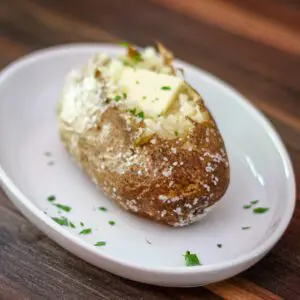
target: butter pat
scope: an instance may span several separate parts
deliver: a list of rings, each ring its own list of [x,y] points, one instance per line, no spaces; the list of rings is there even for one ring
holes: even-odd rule
[[[135,69],[128,67],[124,68],[119,81],[119,86],[122,91],[127,94],[127,99],[131,106],[135,106],[139,110],[144,112],[145,116],[156,117],[165,113],[177,97],[179,93],[185,86],[184,81],[179,77],[158,73],[144,69]]]

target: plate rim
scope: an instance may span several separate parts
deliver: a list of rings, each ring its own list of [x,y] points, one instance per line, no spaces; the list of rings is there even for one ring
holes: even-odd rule
[[[229,268],[233,268],[257,260],[273,247],[279,240],[290,223],[295,208],[296,200],[296,189],[295,176],[291,160],[284,144],[281,138],[274,127],[266,117],[248,100],[240,93],[228,84],[210,73],[198,67],[197,67],[176,58],[175,62],[183,65],[194,72],[200,73],[205,77],[207,81],[212,82],[225,93],[231,96],[251,114],[270,137],[282,160],[284,166],[289,196],[284,214],[276,231],[269,236],[264,242],[250,251],[233,259],[222,262],[188,268],[185,266],[164,267],[156,266],[151,267],[140,264],[132,263],[132,261],[119,258],[100,251],[85,241],[69,232],[54,222],[29,200],[7,174],[0,163],[0,184],[5,191],[9,191],[14,197],[15,201],[8,197],[20,210],[25,210],[36,218],[34,220],[26,216],[29,221],[33,223],[48,236],[52,234],[58,234],[72,243],[67,247],[55,239],[56,242],[69,251],[73,253],[71,245],[74,245],[89,254],[113,264],[117,264],[129,269],[142,271],[154,274],[176,275],[183,274],[194,274],[219,271]],[[63,54],[65,52],[79,52],[95,50],[95,52],[107,48],[108,52],[116,51],[117,52],[124,47],[113,44],[105,43],[70,43],[37,50],[19,58],[8,65],[0,71],[0,86],[11,76],[20,69],[31,63],[46,59],[50,56]],[[46,225],[45,229],[37,225],[41,222]],[[83,259],[88,260],[79,255]]]

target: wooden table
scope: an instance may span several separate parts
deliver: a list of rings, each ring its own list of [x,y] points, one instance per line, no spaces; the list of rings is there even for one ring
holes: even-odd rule
[[[0,67],[33,50],[62,43],[79,42],[115,42],[126,40],[144,46],[159,40],[175,51],[177,56],[212,73],[226,81],[242,93],[264,112],[280,133],[288,149],[294,164],[298,187],[300,182],[300,5],[298,0],[130,0],[87,0],[83,1],[51,0],[0,0]],[[280,299],[300,299],[300,210],[298,205],[291,224],[283,237],[267,257],[249,270],[235,278],[205,287],[187,289],[159,288],[133,282],[115,276],[89,265],[58,246],[27,221],[0,191],[0,298],[9,300],[20,299],[202,299]]]

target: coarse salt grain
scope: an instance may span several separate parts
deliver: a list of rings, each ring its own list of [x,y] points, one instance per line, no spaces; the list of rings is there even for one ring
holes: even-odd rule
[[[175,155],[177,152],[177,148],[172,147],[171,150]]]

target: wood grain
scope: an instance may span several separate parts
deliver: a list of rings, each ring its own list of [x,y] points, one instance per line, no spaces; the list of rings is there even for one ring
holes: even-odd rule
[[[299,84],[300,66],[300,1],[263,0],[209,0],[126,0],[88,0],[84,1],[38,0],[0,0],[0,68],[21,56],[34,50],[62,43],[83,42],[112,42],[127,40],[143,46],[161,40],[176,52],[177,56],[214,74],[233,86],[264,112],[282,136],[294,164],[297,187],[300,187],[300,88]],[[235,278],[203,288],[175,289],[154,287],[133,282],[115,276],[89,265],[56,245],[31,224],[17,211],[4,194],[0,192],[0,299],[186,299],[300,299],[300,223],[299,194],[295,213],[288,229],[280,241],[263,260],[247,271]]]

